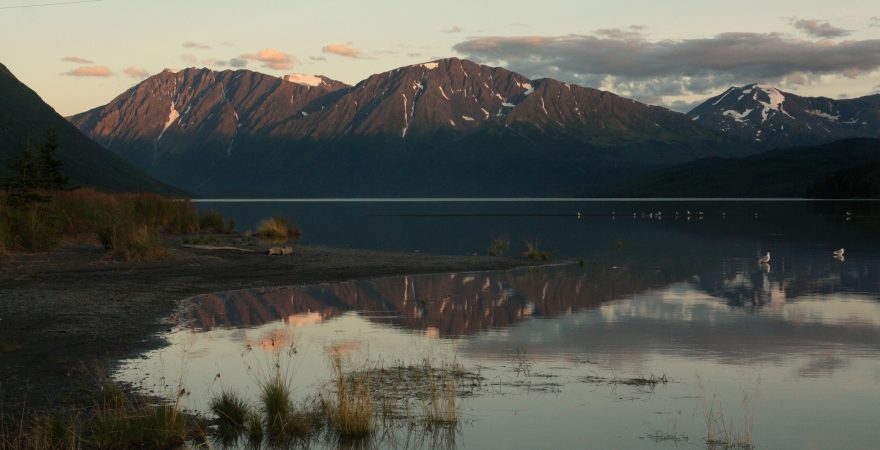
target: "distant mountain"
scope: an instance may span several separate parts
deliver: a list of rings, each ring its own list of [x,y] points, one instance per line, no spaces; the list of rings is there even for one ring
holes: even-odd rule
[[[167,70],[140,83],[106,105],[69,118],[84,133],[160,179],[206,195],[265,195],[358,196],[381,195],[575,195],[590,192],[607,180],[635,175],[651,169],[710,155],[742,155],[753,150],[689,120],[685,115],[592,89],[548,79],[531,80],[513,72],[452,58],[380,72],[351,87],[322,76],[293,75],[280,78],[244,70],[216,72],[205,69]]]
[[[4,65],[0,64],[0,177],[9,176],[9,164],[30,144],[38,144],[44,141],[49,130],[57,131],[59,146],[57,157],[63,164],[63,171],[74,185],[88,186],[110,191],[147,191],[177,195],[181,195],[182,191],[155,180],[84,135],[43,101],[36,93],[18,80]]]
[[[837,100],[821,97],[801,97],[769,86],[752,84],[744,87],[732,87],[719,96],[710,99],[687,114],[696,122],[739,138],[751,140],[768,147],[786,147],[800,145],[815,145],[853,137],[880,137],[880,94],[853,99]]]
[[[874,198],[880,186],[871,184],[878,180],[880,158],[880,139],[855,138],[817,146],[791,148],[776,150],[740,159],[714,158],[702,159],[627,181],[603,193],[609,196],[634,197],[821,197]]]

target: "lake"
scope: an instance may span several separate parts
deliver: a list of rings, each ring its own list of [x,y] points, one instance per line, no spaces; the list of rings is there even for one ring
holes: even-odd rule
[[[399,276],[312,286],[281,287],[205,294],[187,300],[167,338],[169,346],[123,363],[115,378],[162,395],[186,387],[185,407],[206,412],[210,396],[231,387],[254,400],[258,395],[255,380],[278,360],[291,370],[297,400],[318,393],[332,376],[329,353],[343,353],[351,364],[363,367],[456,363],[481,379],[455,402],[461,420],[444,441],[408,440],[406,429],[372,443],[378,447],[537,448],[654,448],[707,447],[707,438],[759,448],[776,449],[877,448],[880,407],[880,213],[875,202],[740,201],[719,200],[639,201],[460,201],[418,201],[199,202],[198,209],[221,211],[243,230],[272,215],[286,215],[303,227],[305,244],[447,254],[485,254],[495,237],[507,236],[510,254],[520,254],[531,240],[553,254],[552,265],[507,271]],[[772,255],[770,265],[757,262],[767,251]],[[845,257],[836,259],[831,252],[845,247]]]

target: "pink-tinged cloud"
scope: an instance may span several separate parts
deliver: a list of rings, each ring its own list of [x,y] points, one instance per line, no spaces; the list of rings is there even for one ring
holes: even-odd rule
[[[445,33],[460,33],[465,30],[462,28],[458,26],[453,26],[450,28],[442,31]]]
[[[292,68],[295,61],[295,58],[279,50],[272,48],[267,48],[257,52],[256,54],[249,54],[241,55],[240,59],[247,60],[252,60],[257,61],[263,64],[263,67],[279,70],[286,70]]]
[[[69,56],[62,58],[62,61],[67,62],[69,62],[79,64],[94,64],[94,62],[90,60],[83,58],[75,56]]]
[[[63,75],[85,77],[108,77],[113,76],[113,72],[109,68],[105,66],[83,66],[67,72],[63,73]]]
[[[205,49],[209,49],[211,48],[208,44],[199,42],[189,41],[187,41],[182,44],[183,47],[188,48]]]
[[[360,58],[361,54],[359,50],[352,47],[348,45],[342,44],[328,44],[322,48],[322,52],[350,58]]]
[[[123,74],[124,73],[132,78],[141,79],[147,78],[150,74],[146,69],[134,66],[131,66],[123,70]]]

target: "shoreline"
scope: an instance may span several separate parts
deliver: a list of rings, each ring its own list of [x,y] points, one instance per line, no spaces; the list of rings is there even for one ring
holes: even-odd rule
[[[229,249],[210,249],[187,247],[177,243],[169,244],[169,259],[153,262],[121,262],[112,260],[99,246],[78,245],[40,254],[18,254],[0,259],[0,377],[0,415],[20,416],[38,412],[60,411],[92,406],[97,391],[109,380],[109,372],[118,361],[165,345],[158,333],[168,329],[167,319],[171,317],[183,300],[194,295],[228,290],[327,283],[395,275],[468,271],[503,270],[534,265],[534,261],[521,258],[482,256],[450,256],[386,252],[297,245],[291,255],[275,256]]]

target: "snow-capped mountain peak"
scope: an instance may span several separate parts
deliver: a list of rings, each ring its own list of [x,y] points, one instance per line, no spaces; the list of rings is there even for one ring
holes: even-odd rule
[[[731,87],[721,94],[708,100],[687,114],[692,120],[731,135],[737,136],[771,146],[784,146],[822,143],[849,137],[875,137],[880,135],[880,96],[872,96],[855,99],[835,100],[819,97],[802,97],[765,84],[751,84],[741,87]]]

